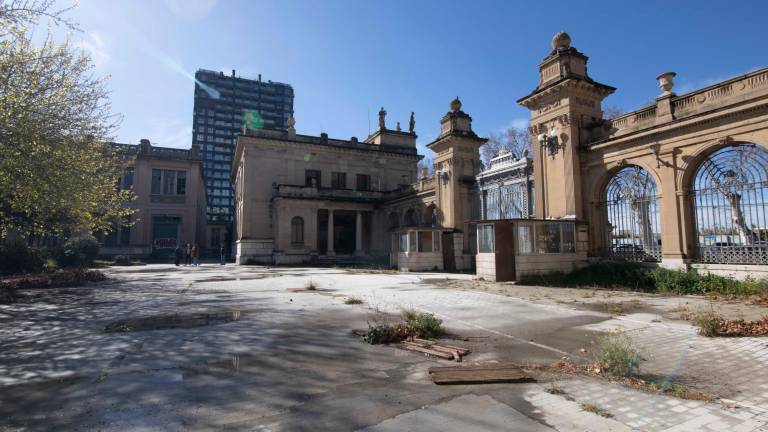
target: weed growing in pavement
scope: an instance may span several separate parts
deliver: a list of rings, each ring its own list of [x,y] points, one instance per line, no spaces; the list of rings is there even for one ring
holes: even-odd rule
[[[344,300],[344,303],[348,305],[352,305],[361,304],[363,303],[363,300],[359,298],[355,297],[349,297]]]
[[[411,309],[402,310],[401,315],[407,326],[417,338],[432,339],[439,337],[444,333],[444,329],[442,327],[442,320],[429,313],[421,313]]]
[[[612,418],[613,415],[596,405],[592,403],[588,402],[581,402],[580,405],[581,409],[584,411],[590,412],[601,416],[605,418]]]
[[[634,374],[638,371],[640,363],[643,359],[640,350],[633,339],[627,335],[617,334],[604,338],[600,344],[597,356],[597,362],[601,370],[610,375],[616,377],[626,377]]]
[[[305,285],[305,289],[311,291],[317,290],[317,286],[314,282],[314,281],[310,279],[310,281]]]
[[[714,337],[719,335],[719,331],[723,318],[711,309],[711,310],[694,315],[692,320],[695,325],[699,327],[699,334],[708,337]]]

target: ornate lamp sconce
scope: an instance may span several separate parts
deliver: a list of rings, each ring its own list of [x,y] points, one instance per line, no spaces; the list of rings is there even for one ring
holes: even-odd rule
[[[661,167],[660,150],[660,144],[653,144],[649,146],[652,152],[656,159],[657,164],[656,167],[659,168]]]
[[[546,149],[548,155],[554,158],[560,149],[564,147],[559,141],[558,132],[558,128],[552,128],[549,133],[550,134],[545,133],[539,134],[537,138],[540,145],[542,149]]]

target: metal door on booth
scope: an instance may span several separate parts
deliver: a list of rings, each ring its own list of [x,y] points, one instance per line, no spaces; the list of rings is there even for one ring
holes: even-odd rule
[[[450,272],[456,271],[453,237],[450,233],[442,233],[442,244],[443,256],[444,270]]]

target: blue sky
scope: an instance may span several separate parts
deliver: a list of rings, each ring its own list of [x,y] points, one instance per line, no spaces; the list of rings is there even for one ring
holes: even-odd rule
[[[70,17],[80,23],[83,32],[72,35],[75,43],[92,54],[99,74],[110,75],[113,109],[125,117],[115,139],[133,143],[144,137],[162,146],[190,147],[194,83],[190,78],[198,67],[242,75],[290,83],[295,89],[295,112],[297,132],[316,136],[323,131],[336,138],[363,137],[376,125],[376,113],[381,105],[388,111],[388,127],[399,121],[405,128],[410,112],[415,110],[421,152],[431,156],[422,146],[436,137],[440,120],[453,96],[460,96],[478,134],[485,135],[525,121],[529,113],[514,102],[536,86],[538,62],[548,53],[552,36],[559,30],[567,31],[574,41],[572,45],[590,57],[589,72],[593,79],[618,88],[605,102],[628,110],[637,109],[659,93],[655,76],[670,69],[678,73],[675,90],[678,94],[768,65],[763,44],[768,33],[764,24],[768,2],[712,1],[571,2],[457,1],[278,0],[269,1],[199,0],[83,0]]]

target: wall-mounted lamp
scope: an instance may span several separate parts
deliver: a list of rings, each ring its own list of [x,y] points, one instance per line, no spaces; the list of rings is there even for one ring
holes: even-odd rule
[[[554,158],[554,157],[563,146],[560,144],[558,136],[558,128],[552,128],[549,134],[545,133],[539,134],[537,138],[539,143],[542,148],[546,148],[548,155]]]
[[[660,144],[653,144],[649,146],[656,159],[657,164],[657,168],[660,168],[661,164],[660,153]]]

